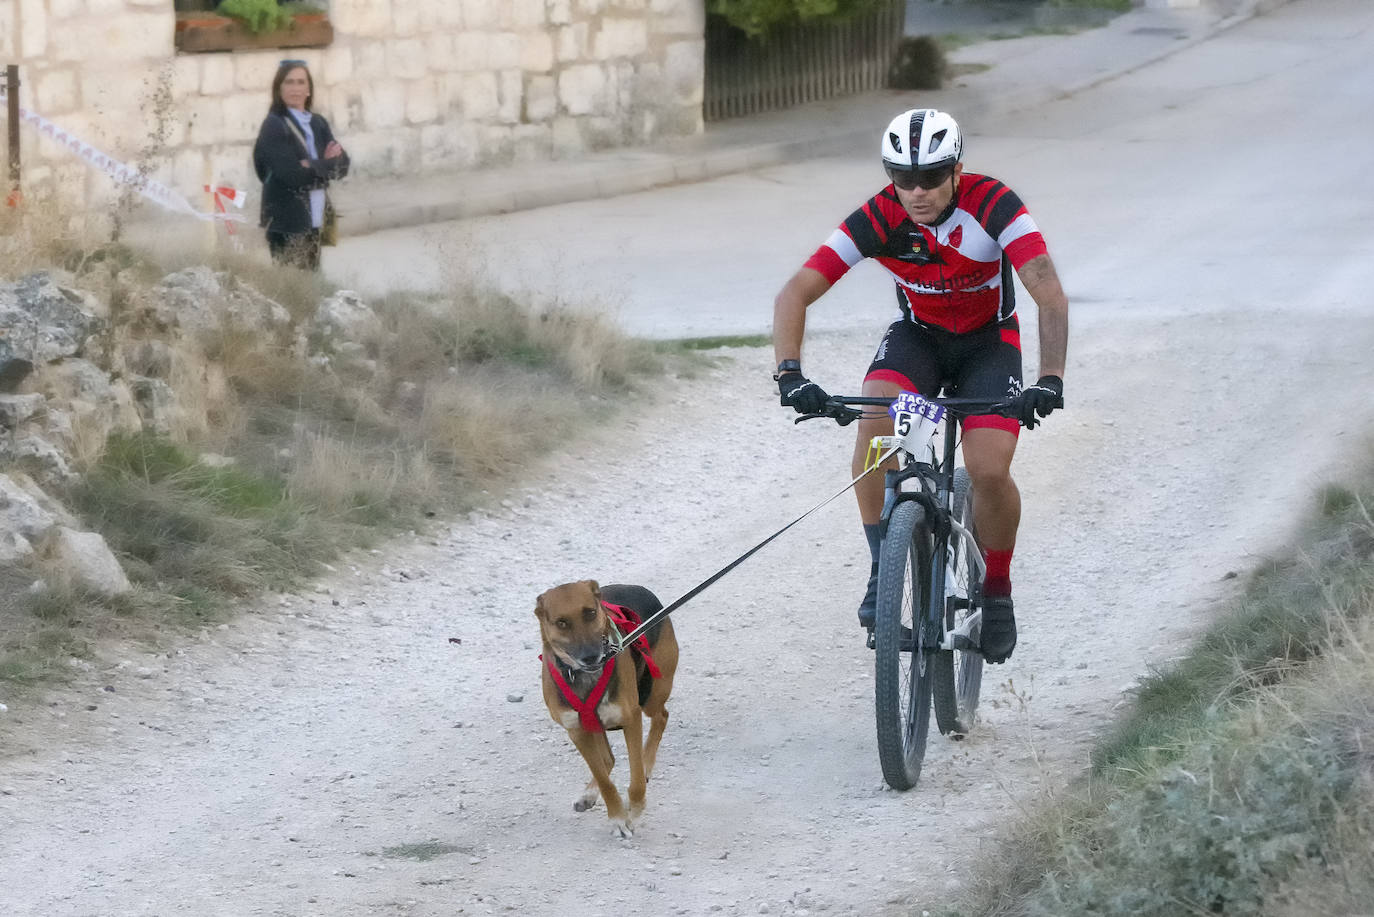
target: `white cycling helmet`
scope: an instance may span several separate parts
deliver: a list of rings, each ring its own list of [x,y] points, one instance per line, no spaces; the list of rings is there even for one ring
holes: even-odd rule
[[[957,122],[947,113],[934,109],[911,109],[895,117],[885,130],[881,143],[884,166],[890,171],[902,172],[925,171],[953,165],[960,160],[962,152],[962,138]]]

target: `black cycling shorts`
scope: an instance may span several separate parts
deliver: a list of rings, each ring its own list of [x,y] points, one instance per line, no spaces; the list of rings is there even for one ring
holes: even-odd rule
[[[996,400],[1019,394],[1022,386],[1022,367],[1018,318],[1014,315],[963,335],[902,319],[895,322],[886,330],[865,378],[893,382],[903,389],[925,395],[939,395],[942,387],[946,396]],[[991,427],[1018,434],[1020,428],[1017,419],[990,415],[966,417],[963,428]]]

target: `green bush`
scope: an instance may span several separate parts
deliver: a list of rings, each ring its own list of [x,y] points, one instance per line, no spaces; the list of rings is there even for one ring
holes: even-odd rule
[[[1329,856],[1323,827],[1349,796],[1357,772],[1340,735],[1281,731],[1255,739],[1240,733],[1245,727],[1237,725],[1230,736],[1210,737],[1178,766],[1135,793],[1121,794],[1095,821],[1094,828],[1064,852],[1066,867],[1050,874],[1027,908],[1034,917],[1056,917],[1063,914],[1168,915],[1191,913],[1260,914],[1279,880],[1308,861]]]
[[[218,13],[242,21],[252,33],[259,34],[288,28],[292,21],[292,13],[285,9],[275,0],[223,0],[216,9]]]
[[[888,74],[888,88],[909,90],[940,89],[949,67],[944,52],[938,40],[930,36],[903,37],[899,43]]]
[[[762,36],[782,26],[803,22],[846,19],[885,4],[890,0],[708,0],[707,11],[724,18],[732,25],[753,37]]]

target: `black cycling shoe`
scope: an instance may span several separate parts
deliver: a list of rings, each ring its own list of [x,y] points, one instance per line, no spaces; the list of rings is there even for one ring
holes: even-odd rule
[[[1009,658],[1017,643],[1017,632],[1013,609],[1013,603],[1010,595],[999,597],[985,597],[982,604],[982,610],[980,644],[981,653],[986,661],[994,664],[1003,663]]]
[[[876,618],[877,584],[878,580],[877,564],[875,563],[872,568],[865,595],[858,610],[858,617],[860,625],[870,630],[874,629]]]

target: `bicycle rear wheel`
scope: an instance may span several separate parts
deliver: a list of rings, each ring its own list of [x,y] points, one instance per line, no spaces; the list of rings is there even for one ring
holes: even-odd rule
[[[919,626],[928,598],[931,566],[932,538],[923,507],[907,500],[894,506],[881,549],[874,637],[875,655],[875,708],[879,756],[884,779],[893,789],[908,790],[916,784],[922,767],[929,725],[934,654],[919,647]]]
[[[935,653],[934,668],[933,704],[938,728],[941,733],[960,737],[968,734],[974,727],[981,686],[984,660],[976,651],[946,650]],[[952,631],[963,624],[974,611],[981,594],[981,575],[972,551],[978,549],[952,532],[947,547],[946,591],[954,601],[946,603],[946,630]],[[956,468],[953,484],[952,516],[971,532],[973,524],[970,480],[966,469]],[[976,628],[970,635],[975,646],[979,636]]]

